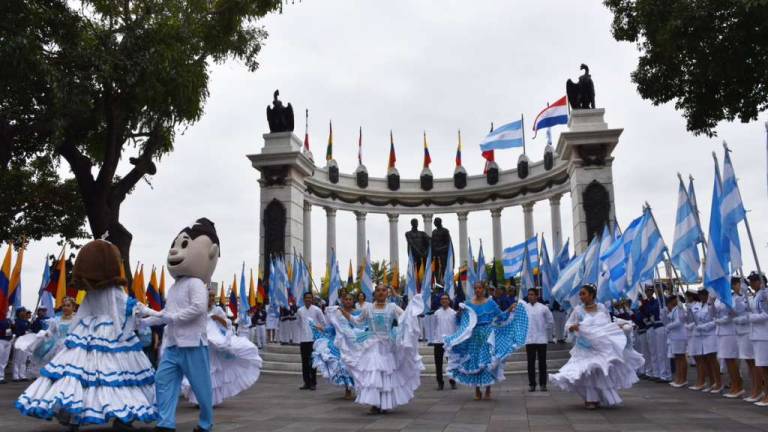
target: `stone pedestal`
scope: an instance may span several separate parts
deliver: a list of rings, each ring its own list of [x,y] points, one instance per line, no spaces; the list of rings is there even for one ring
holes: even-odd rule
[[[624,129],[610,129],[604,119],[604,109],[585,109],[583,110],[572,110],[568,126],[569,130],[560,134],[558,145],[558,152],[563,160],[567,161],[570,180],[572,206],[574,250],[577,254],[584,251],[592,238],[600,233],[607,223],[611,228],[615,223],[614,193],[612,175],[612,153]]]
[[[305,252],[304,245],[304,220],[305,216],[304,193],[304,179],[313,173],[314,165],[302,150],[303,142],[291,132],[263,134],[264,144],[260,153],[248,156],[253,167],[261,172],[260,185],[260,231],[259,260],[266,277],[269,269],[267,258],[271,255],[284,255],[286,260],[291,259],[294,252],[299,253]]]

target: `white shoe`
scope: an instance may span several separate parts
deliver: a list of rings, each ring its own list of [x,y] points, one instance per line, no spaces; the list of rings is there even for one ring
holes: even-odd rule
[[[759,402],[755,402],[754,405],[761,407],[768,407],[768,401],[761,401]]]
[[[718,388],[712,388],[709,392],[713,394],[716,394],[722,392],[724,388],[724,386],[722,386]]]
[[[688,387],[689,390],[697,391],[701,391],[705,388],[702,384],[702,386],[693,385]]]
[[[681,388],[686,386],[688,384],[686,383],[682,383],[678,384],[674,382],[670,382],[669,385],[675,388]]]
[[[761,400],[765,397],[764,396],[761,392],[761,394],[755,397],[749,397],[742,399],[746,402],[753,403]]]
[[[712,387],[710,386],[706,386],[700,390],[701,392],[708,393],[712,390]]]
[[[742,390],[736,393],[727,393],[723,395],[723,397],[731,399],[734,399],[739,398],[745,394],[747,392],[744,390]]]

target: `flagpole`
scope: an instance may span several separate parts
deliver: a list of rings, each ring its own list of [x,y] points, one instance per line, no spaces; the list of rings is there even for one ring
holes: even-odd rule
[[[746,210],[745,209],[744,217],[744,221],[749,240],[758,274],[762,275],[762,272],[755,246],[748,219]],[[724,140],[723,145],[726,154],[731,151]],[[760,279],[761,285],[764,287],[762,276]],[[734,181],[738,184],[738,180],[735,177]],[[768,122],[766,127],[768,128]],[[735,176],[734,172],[734,178]],[[740,190],[739,193],[740,196]],[[743,200],[742,203],[743,206]]]

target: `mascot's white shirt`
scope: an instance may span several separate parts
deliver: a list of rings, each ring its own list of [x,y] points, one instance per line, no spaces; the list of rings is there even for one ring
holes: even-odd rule
[[[167,347],[175,346],[180,347],[194,347],[207,344],[208,291],[204,282],[200,279],[192,277],[181,277],[170,287],[166,301],[166,306],[163,312],[163,321],[167,323],[163,338],[163,344]]]

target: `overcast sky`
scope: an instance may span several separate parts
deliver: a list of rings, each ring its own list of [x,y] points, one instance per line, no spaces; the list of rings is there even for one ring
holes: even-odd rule
[[[145,263],[147,278],[152,264],[163,265],[171,239],[184,226],[202,215],[216,222],[223,252],[213,280],[230,282],[245,260],[246,268],[257,266],[260,222],[258,174],[245,155],[259,152],[268,128],[264,112],[276,87],[295,110],[297,136],[304,133],[304,108],[310,109],[310,144],[316,160],[323,161],[330,118],[334,127],[334,154],[343,173],[355,170],[358,126],[363,128],[363,158],[371,176],[386,175],[390,128],[394,132],[400,175],[417,178],[422,161],[422,130],[427,132],[434,176],[443,178],[453,174],[457,129],[461,129],[464,141],[463,162],[470,174],[481,174],[483,164],[478,145],[493,121],[497,125],[519,118],[521,112],[530,120],[548,103],[564,95],[566,78],[577,79],[581,62],[589,65],[595,85],[597,106],[605,109],[608,126],[624,128],[613,165],[617,217],[621,227],[640,214],[643,201],[650,202],[667,244],[671,250],[677,194],[677,172],[694,175],[705,231],[708,224],[713,178],[712,150],[722,159],[722,139],[728,141],[763,266],[768,266],[766,221],[766,135],[764,122],[721,124],[715,140],[686,133],[683,117],[671,105],[655,106],[640,98],[630,78],[639,54],[634,45],[616,42],[610,35],[610,14],[600,2],[546,1],[414,1],[406,2],[306,0],[262,21],[270,35],[260,56],[261,68],[253,74],[237,61],[211,67],[210,96],[202,119],[177,137],[174,152],[164,157],[150,185],[141,181],[122,207],[122,223],[134,234],[131,259]],[[29,244],[23,273],[24,305],[34,306],[46,253],[58,253],[54,238]],[[337,247],[342,274],[355,254],[354,214],[340,211],[337,216]],[[368,215],[367,233],[373,259],[389,259],[386,215]],[[315,207],[312,218],[314,276],[319,277],[325,262],[325,212]],[[506,208],[502,215],[503,242],[506,247],[524,240],[522,208]],[[469,232],[475,251],[481,238],[489,255],[493,254],[489,211],[469,215]],[[534,225],[551,246],[549,204],[541,201],[534,208]],[[572,237],[570,199],[567,195],[561,204],[564,238]],[[520,149],[496,152],[501,169],[514,168]],[[528,141],[528,154],[534,161],[542,158],[545,136]],[[444,215],[444,224],[456,239],[459,225],[455,215]],[[742,228],[744,262],[750,271],[754,263]],[[400,217],[401,235],[407,229],[410,217]],[[405,242],[401,236],[400,262],[406,261]],[[554,128],[554,140],[563,128]]]

